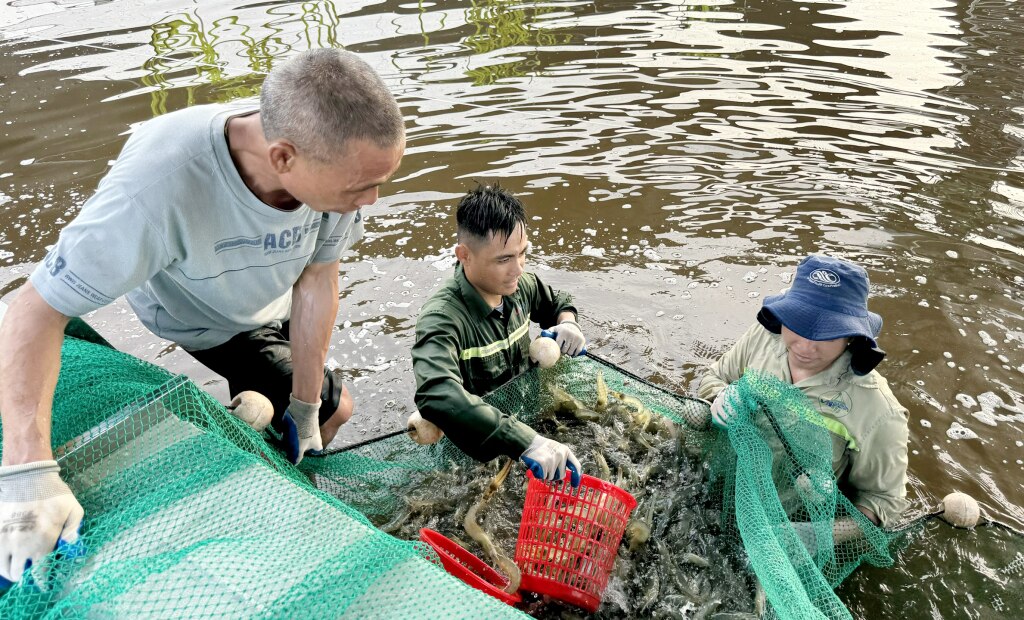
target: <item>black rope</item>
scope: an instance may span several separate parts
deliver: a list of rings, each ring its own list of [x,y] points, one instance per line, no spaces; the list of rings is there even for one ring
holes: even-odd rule
[[[901,533],[933,519],[938,518],[948,525],[953,526],[942,518],[945,510],[937,510],[932,512],[924,514],[907,522],[901,523],[886,531],[890,533]],[[1002,529],[1020,537],[1024,538],[1024,532],[1010,525],[995,520],[982,517],[975,527],[994,527]]]
[[[312,453],[308,456],[317,457],[324,457],[346,452],[352,450],[406,433],[407,429],[401,429],[379,436],[372,438],[353,444],[332,450],[327,450],[316,453]]]
[[[709,402],[703,399],[696,397],[682,395],[653,383],[618,365],[606,359],[588,351],[583,354],[589,358],[614,370],[619,373],[624,375],[635,381],[673,397],[682,402],[695,401],[710,406]]]

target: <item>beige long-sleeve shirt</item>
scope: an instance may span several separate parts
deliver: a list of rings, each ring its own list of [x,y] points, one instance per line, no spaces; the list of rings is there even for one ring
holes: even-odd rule
[[[850,352],[844,352],[827,370],[795,384],[827,421],[833,442],[833,472],[839,480],[844,476],[855,491],[852,503],[869,509],[878,516],[883,526],[893,525],[906,508],[906,482],[908,459],[908,414],[892,393],[886,381],[876,370],[859,377],[850,370]],[[700,383],[698,391],[701,398],[712,400],[729,384],[739,379],[748,368],[769,373],[788,383],[793,383],[787,357],[787,350],[780,335],[773,334],[756,322],[709,370]]]

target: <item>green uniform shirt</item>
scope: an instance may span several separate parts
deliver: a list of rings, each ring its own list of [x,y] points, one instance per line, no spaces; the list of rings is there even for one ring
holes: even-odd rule
[[[908,414],[892,393],[885,379],[875,371],[863,376],[856,376],[850,368],[850,352],[844,352],[829,368],[796,384],[825,419],[833,441],[833,470],[838,480],[847,475],[846,481],[855,491],[851,503],[873,510],[884,526],[893,525],[907,507],[906,492],[908,430]],[[722,358],[713,364],[700,382],[699,397],[711,400],[729,384],[739,379],[747,368],[766,372],[792,384],[786,348],[780,335],[774,334],[755,323]]]
[[[523,273],[515,294],[503,297],[502,313],[490,307],[466,278],[460,263],[454,275],[424,304],[416,323],[416,341],[411,353],[417,387],[415,402],[422,416],[442,429],[451,441],[465,453],[480,461],[490,460],[504,454],[516,460],[537,434],[534,430],[483,401],[480,397],[529,369],[529,321],[538,322],[545,329],[555,324],[560,313],[567,311],[577,313],[568,294],[559,292],[542,283],[534,273]]]

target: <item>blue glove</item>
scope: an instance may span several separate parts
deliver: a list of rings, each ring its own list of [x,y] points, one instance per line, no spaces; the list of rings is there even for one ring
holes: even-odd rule
[[[298,464],[307,452],[316,452],[323,449],[321,433],[319,427],[319,417],[320,403],[307,403],[298,399],[291,395],[289,405],[283,415],[283,441],[287,459],[294,464]]]
[[[739,398],[738,389],[735,384],[729,384],[714,400],[711,406],[712,421],[714,425],[722,429],[727,428],[731,420],[735,418],[737,414],[733,407],[734,403],[738,402]]]
[[[574,488],[579,486],[582,472],[582,468],[578,460],[570,449],[565,445],[538,434],[520,457],[524,463],[538,479],[549,480],[564,480],[567,469],[571,474],[571,484]]]

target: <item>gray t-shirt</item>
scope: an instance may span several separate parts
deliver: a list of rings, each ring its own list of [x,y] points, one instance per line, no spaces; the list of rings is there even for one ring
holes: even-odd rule
[[[232,162],[223,128],[230,117],[253,112],[250,105],[201,105],[161,116],[141,125],[128,140],[120,156],[76,218],[61,233],[58,242],[30,277],[33,285],[50,305],[67,316],[79,316],[109,303],[123,293],[143,323],[156,334],[194,351],[222,344],[235,335],[290,316],[291,289],[307,264],[333,262],[364,235],[361,212],[320,214],[303,205],[290,212],[263,204],[245,185]]]

